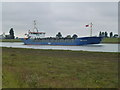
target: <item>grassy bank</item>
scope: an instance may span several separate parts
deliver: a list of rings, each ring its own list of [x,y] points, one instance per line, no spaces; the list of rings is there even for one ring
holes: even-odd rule
[[[0,39],[1,42],[23,42],[19,39]]]
[[[94,52],[74,51],[53,50],[44,50],[26,49],[6,48],[2,48],[3,52],[3,88],[52,88],[116,88],[118,83],[118,70],[117,72],[118,66],[118,54],[116,53],[108,53]]]
[[[102,41],[102,43],[120,43],[120,38],[104,38]]]

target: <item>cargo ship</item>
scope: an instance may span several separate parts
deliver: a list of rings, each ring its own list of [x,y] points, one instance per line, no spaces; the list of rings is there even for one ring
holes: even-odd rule
[[[103,37],[98,37],[90,35],[92,36],[88,37],[77,37],[77,35],[75,35],[72,37],[62,37],[62,34],[61,36],[60,32],[55,36],[57,37],[45,37],[45,34],[47,33],[43,32],[39,32],[37,28],[36,27],[36,23],[34,20],[34,26],[33,31],[30,31],[29,29],[28,34],[25,34],[25,38],[20,39],[23,41],[25,45],[75,45],[79,46],[80,45],[95,44],[99,44],[101,42],[102,38]]]

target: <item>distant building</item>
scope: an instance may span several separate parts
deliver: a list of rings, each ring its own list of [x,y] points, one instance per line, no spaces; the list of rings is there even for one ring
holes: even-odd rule
[[[0,34],[0,39],[5,39],[6,37],[4,32],[1,36]]]
[[[0,39],[4,39],[3,35],[0,35]]]
[[[5,39],[11,39],[12,36],[10,35],[5,35]]]
[[[4,32],[1,36],[0,34],[0,39],[11,39],[12,36],[10,35],[5,35],[5,34]]]

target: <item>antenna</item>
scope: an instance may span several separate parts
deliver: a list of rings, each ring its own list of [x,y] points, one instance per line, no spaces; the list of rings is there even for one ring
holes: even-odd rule
[[[32,30],[36,29],[38,33],[38,30],[36,26],[36,20],[34,20],[34,29]]]

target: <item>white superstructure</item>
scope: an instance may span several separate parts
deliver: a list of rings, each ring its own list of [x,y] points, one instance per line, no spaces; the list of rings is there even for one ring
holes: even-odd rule
[[[27,35],[26,33],[27,37],[34,39],[35,38],[44,38],[45,36],[45,32],[39,32],[36,26],[36,21],[34,19],[34,25],[33,32],[29,30],[28,33]]]
[[[45,32],[28,32],[28,36],[31,38],[44,38],[45,36]]]

